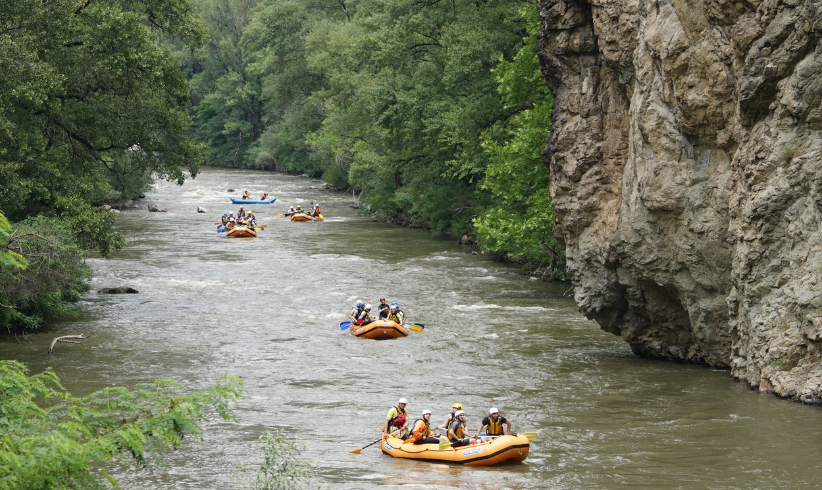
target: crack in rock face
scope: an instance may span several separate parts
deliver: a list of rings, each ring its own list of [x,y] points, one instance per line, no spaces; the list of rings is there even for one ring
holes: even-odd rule
[[[568,272],[575,283],[575,298],[581,311],[605,330],[623,337],[637,355],[706,364],[729,369],[734,377],[761,391],[809,403],[822,404],[822,215],[822,2],[791,0],[575,0],[538,0],[541,17],[540,64],[555,98],[552,129],[543,156],[550,169],[556,235],[566,246]]]

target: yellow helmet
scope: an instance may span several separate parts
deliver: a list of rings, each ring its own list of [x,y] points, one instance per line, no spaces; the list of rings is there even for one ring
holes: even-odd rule
[[[451,407],[462,411],[463,407],[460,403],[456,403]]]

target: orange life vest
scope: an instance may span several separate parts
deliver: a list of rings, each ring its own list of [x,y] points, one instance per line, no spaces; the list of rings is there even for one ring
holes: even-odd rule
[[[412,436],[414,440],[418,440],[426,438],[430,435],[430,423],[421,418],[416,420],[414,424],[413,429]]]

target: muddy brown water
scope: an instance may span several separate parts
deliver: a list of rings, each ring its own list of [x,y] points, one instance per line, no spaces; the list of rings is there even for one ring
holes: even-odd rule
[[[820,409],[757,394],[717,369],[638,359],[622,341],[579,314],[564,284],[546,283],[518,274],[518,267],[499,263],[423,230],[406,229],[373,222],[351,209],[351,195],[321,191],[318,180],[272,173],[208,168],[181,187],[161,182],[136,209],[123,211],[117,225],[130,244],[110,259],[88,259],[94,270],[93,291],[107,286],[132,286],[140,294],[111,296],[89,292],[82,301],[86,312],[81,319],[60,323],[20,344],[6,337],[0,340],[3,358],[24,361],[34,373],[51,366],[72,393],[79,395],[104,387],[172,378],[196,388],[218,381],[224,372],[244,379],[246,395],[235,409],[241,423],[210,422],[202,440],[194,438],[167,456],[165,467],[117,469],[124,489],[234,489],[237,462],[253,463],[261,458],[255,440],[267,428],[282,428],[306,442],[304,457],[318,460],[317,488],[366,489],[398,485],[414,488],[529,489],[624,488],[696,488],[727,489],[815,487],[822,481],[822,429]],[[381,453],[377,444],[356,455],[348,452],[377,439],[386,411],[400,397],[407,397],[412,418],[429,408],[439,425],[454,402],[463,403],[472,432],[492,405],[513,422],[515,431],[539,433],[524,464],[475,468],[394,459]],[[358,298],[377,304],[380,295],[401,303],[411,320],[426,324],[425,332],[397,340],[379,342],[354,338],[338,326]],[[268,228],[255,239],[227,239],[213,226],[222,212],[237,209],[227,198],[247,190],[254,196],[266,190],[279,200],[273,205],[250,206]],[[326,220],[321,223],[294,223],[274,215],[313,199],[321,203]],[[58,345],[52,358],[45,355],[51,337],[77,332],[93,336],[83,345]],[[148,213],[149,202],[166,207],[168,213]],[[198,205],[212,212],[197,215]]]

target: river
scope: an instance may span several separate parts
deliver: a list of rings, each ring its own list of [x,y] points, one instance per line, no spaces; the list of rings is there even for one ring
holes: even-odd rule
[[[519,274],[516,266],[498,263],[445,239],[434,239],[427,230],[406,229],[370,221],[351,208],[352,195],[322,191],[319,181],[276,173],[208,168],[181,187],[160,182],[137,208],[123,211],[117,225],[130,245],[109,259],[89,258],[94,273],[93,290],[84,297],[85,316],[31,336],[29,343],[2,338],[3,357],[24,361],[34,373],[51,366],[75,396],[104,387],[173,378],[194,388],[217,382],[225,372],[243,378],[246,394],[235,411],[241,423],[206,423],[204,439],[189,438],[180,450],[169,453],[166,467],[117,469],[124,489],[233,489],[237,463],[260,461],[256,440],[267,427],[285,429],[308,444],[303,457],[318,460],[317,488],[368,489],[394,484],[411,487],[485,489],[678,488],[736,489],[817,486],[822,472],[822,429],[820,409],[761,395],[732,380],[726,371],[636,358],[625,343],[579,315],[565,284],[547,283]],[[463,403],[472,432],[493,405],[513,422],[514,431],[539,433],[524,464],[475,468],[401,460],[382,455],[377,444],[353,455],[349,452],[377,439],[387,410],[403,396],[414,419],[426,408],[440,425],[454,402]],[[427,325],[423,333],[392,341],[369,341],[341,332],[339,325],[357,298],[376,304],[380,296],[399,302],[412,320]],[[273,205],[252,206],[260,222],[269,225],[256,239],[230,239],[214,231],[221,212],[238,209],[227,198],[246,190],[255,197],[266,190],[279,200]],[[293,223],[275,214],[313,199],[321,202],[325,222]],[[51,359],[45,353],[52,337],[78,333],[92,336],[84,345],[58,345]],[[95,293],[100,287],[133,286],[140,294],[108,296]],[[167,213],[148,213],[149,202],[166,207]],[[198,215],[198,205],[211,211]]]

